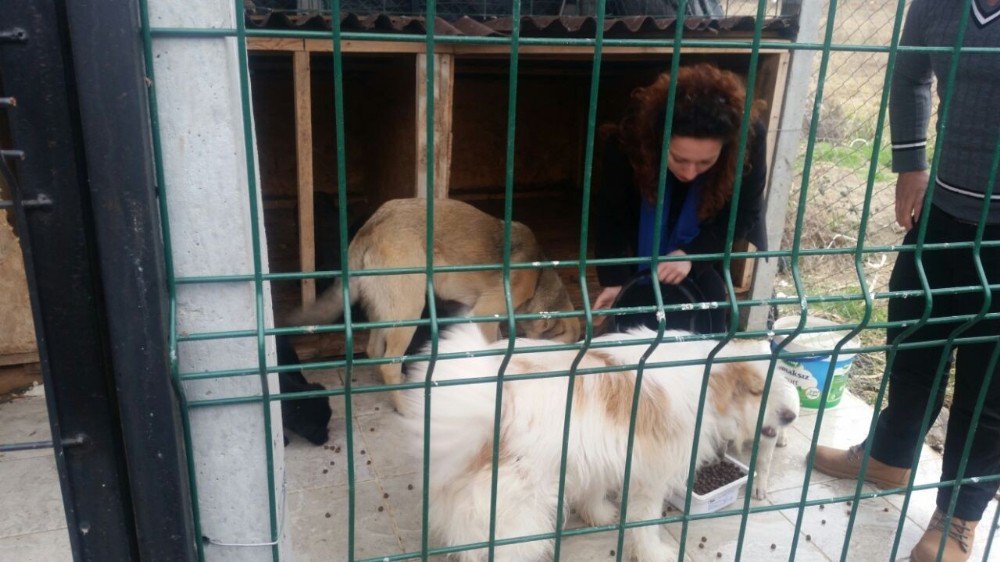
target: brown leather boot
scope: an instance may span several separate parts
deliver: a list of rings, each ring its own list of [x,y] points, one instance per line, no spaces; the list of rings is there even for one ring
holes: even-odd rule
[[[860,473],[861,461],[864,450],[864,444],[859,444],[845,450],[822,446],[817,446],[814,468],[825,474],[839,478],[856,479]],[[901,488],[907,485],[910,474],[909,469],[890,466],[870,457],[864,479],[881,488]]]
[[[978,522],[952,518],[941,559],[941,562],[964,562],[969,560],[974,540],[974,533]],[[945,516],[940,510],[936,510],[927,529],[920,540],[911,552],[910,557],[911,562],[935,562],[944,528]]]

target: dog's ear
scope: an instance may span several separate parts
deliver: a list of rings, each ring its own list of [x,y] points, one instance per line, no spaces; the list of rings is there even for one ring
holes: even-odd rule
[[[578,342],[580,329],[578,319],[572,318],[553,318],[541,320],[536,324],[535,328],[540,334],[540,339],[553,340],[568,343]]]
[[[731,362],[721,364],[713,370],[710,380],[710,384],[714,392],[714,400],[719,411],[727,411],[729,404],[741,401],[740,399],[748,396],[759,397],[763,394],[763,380],[758,371],[751,362]]]
[[[736,382],[738,391],[755,396],[762,396],[764,389],[764,381],[760,374],[751,362],[734,362],[728,364],[728,369],[732,372]]]

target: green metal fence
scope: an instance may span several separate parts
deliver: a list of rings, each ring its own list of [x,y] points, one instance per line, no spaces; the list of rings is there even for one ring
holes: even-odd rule
[[[345,416],[351,420],[353,398],[395,389],[422,389],[425,402],[425,435],[429,435],[432,387],[492,382],[496,384],[490,530],[484,542],[436,549],[428,529],[429,437],[424,442],[421,544],[419,551],[378,556],[370,560],[426,559],[434,555],[485,548],[491,561],[499,545],[552,539],[557,561],[566,537],[610,531],[618,533],[614,558],[622,561],[625,530],[642,526],[680,523],[680,557],[689,549],[689,523],[705,519],[740,518],[736,560],[742,557],[750,514],[793,509],[796,513],[790,560],[797,554],[806,507],[849,502],[852,508],[840,560],[846,560],[860,500],[899,494],[905,497],[891,554],[896,557],[913,491],[1000,479],[1000,475],[965,479],[972,429],[966,439],[962,464],[954,481],[915,486],[916,469],[905,488],[867,492],[860,479],[853,494],[819,500],[809,498],[813,458],[819,439],[834,367],[831,363],[807,458],[808,464],[798,502],[752,506],[749,493],[735,509],[700,515],[690,514],[696,458],[692,453],[684,511],[645,521],[628,521],[629,487],[636,418],[644,370],[693,362],[652,363],[647,361],[664,333],[663,313],[682,309],[682,305],[665,306],[656,283],[656,307],[592,311],[587,287],[586,270],[597,265],[643,262],[647,259],[596,260],[588,258],[588,234],[597,109],[603,49],[608,46],[667,46],[678,54],[684,46],[750,50],[746,105],[740,131],[739,162],[745,153],[760,49],[817,52],[819,56],[818,85],[814,94],[790,247],[763,251],[687,256],[683,259],[721,261],[729,298],[713,305],[731,310],[729,325],[723,333],[690,336],[719,342],[705,363],[693,450],[697,451],[711,365],[725,343],[740,338],[766,338],[776,334],[766,330],[741,330],[739,312],[749,307],[779,305],[795,310],[800,318],[797,328],[777,332],[788,336],[771,355],[748,358],[770,360],[765,392],[770,388],[778,358],[797,359],[809,354],[784,351],[786,346],[798,335],[830,330],[805,326],[807,314],[823,304],[852,303],[863,305],[862,317],[836,328],[850,330],[831,351],[834,358],[847,353],[887,353],[887,373],[898,350],[943,345],[949,350],[960,344],[992,343],[994,351],[972,420],[975,430],[1000,353],[1000,335],[963,336],[974,323],[999,316],[990,312],[993,295],[1000,287],[990,284],[981,262],[982,249],[1000,246],[1000,240],[984,240],[988,203],[984,204],[975,241],[961,244],[925,244],[930,205],[924,205],[916,245],[869,244],[866,238],[896,54],[904,50],[949,53],[951,62],[936,133],[939,140],[945,137],[960,53],[988,53],[1000,57],[1000,48],[962,48],[968,20],[964,19],[953,46],[916,48],[898,45],[906,1],[897,0],[889,45],[834,43],[838,1],[829,0],[822,42],[765,41],[761,28],[771,6],[766,0],[757,1],[753,38],[720,40],[686,39],[683,14],[672,38],[604,39],[605,3],[597,1],[595,38],[554,38],[520,37],[521,1],[512,0],[513,27],[509,37],[436,36],[431,27],[425,35],[343,32],[334,24],[331,31],[247,29],[240,14],[235,29],[152,27],[146,2],[141,2],[154,144],[169,284],[173,378],[182,409],[197,533],[201,534],[197,500],[198,480],[192,450],[191,410],[259,402],[264,422],[267,466],[273,466],[270,403],[323,396],[343,401]],[[332,42],[332,53],[339,208],[341,270],[310,273],[270,273],[261,266],[263,239],[258,221],[252,220],[253,271],[237,275],[180,278],[174,274],[171,241],[182,235],[171,231],[167,205],[172,185],[164,174],[152,44],[177,38],[236,39],[238,45],[242,115],[251,216],[257,217],[260,203],[256,176],[246,42],[249,37],[322,38]],[[427,56],[426,91],[434,92],[434,51],[440,44],[489,44],[510,47],[507,119],[503,264],[436,267],[430,250],[424,268],[348,271],[347,184],[343,68],[342,43],[347,40],[423,43]],[[660,329],[639,364],[624,367],[637,370],[617,525],[563,529],[569,429],[563,435],[556,526],[549,532],[528,537],[496,538],[500,414],[505,382],[565,376],[568,381],[564,427],[569,428],[576,378],[607,370],[579,367],[587,351],[610,345],[594,342],[593,319],[600,314],[660,311]],[[515,117],[517,112],[519,48],[525,45],[576,45],[593,49],[580,222],[579,258],[570,262],[511,263],[511,228],[514,200]],[[512,334],[505,350],[478,353],[504,356],[497,375],[457,381],[434,381],[435,364],[464,355],[438,353],[439,331],[457,322],[496,322],[496,317],[439,318],[434,305],[434,272],[497,270],[502,273],[507,310],[507,333],[514,334],[515,321],[542,318],[543,314],[514,314],[509,275],[518,268],[576,267],[582,294],[583,311],[550,314],[557,317],[580,317],[586,324],[582,342],[533,348],[529,351],[573,350],[578,353],[569,371],[521,374],[504,373],[515,350]],[[810,247],[802,238],[821,110],[832,55],[851,52],[880,53],[888,57],[854,247]],[[347,307],[342,322],[318,327],[270,328],[265,324],[265,286],[271,282],[308,279],[425,273],[429,320],[354,323]],[[344,369],[343,388],[276,395],[268,391],[268,375],[300,367],[267,365],[265,341],[270,336],[336,332],[346,338],[346,358],[301,365],[305,369]],[[430,352],[405,358],[429,360],[427,380],[396,385],[352,385],[354,368],[397,362],[402,358],[354,357],[354,340],[359,330],[427,324],[431,333]],[[180,334],[177,329],[177,290],[182,285],[249,284],[255,289],[256,324],[253,329]],[[788,260],[795,296],[737,300],[730,264],[739,258],[776,258]],[[186,342],[254,337],[258,353],[252,367],[206,372],[180,372],[177,358]],[[931,290],[921,259],[928,252],[971,247],[982,283],[965,287]],[[913,252],[920,270],[922,291],[874,291],[868,285],[863,261],[870,255]],[[834,255],[853,261],[856,284],[839,294],[811,295],[800,265],[804,259]],[[188,400],[185,382],[232,377],[259,377],[261,394],[248,397]],[[348,489],[347,551],[330,553],[330,559],[356,560],[355,438],[351,422],[345,425]],[[924,315],[916,322],[873,321],[873,309],[889,299],[924,297]],[[948,294],[982,294],[982,307],[978,314],[930,317],[933,298]],[[268,470],[267,478],[271,553],[278,560],[281,525],[274,470]],[[434,98],[426,101],[428,193],[434,193]],[[888,344],[852,346],[854,336],[892,327],[906,328],[902,335]],[[946,340],[912,342],[908,338],[923,325],[958,324]],[[669,133],[661,153],[656,218],[658,232],[664,198]],[[1000,140],[998,136],[986,200],[990,199],[1000,165]],[[426,244],[431,248],[435,201],[428,198]],[[670,132],[676,89],[672,82],[668,98],[665,129]],[[883,377],[874,404],[876,413],[883,403],[889,377]],[[985,560],[989,559],[997,522],[989,523]],[[935,389],[946,380],[946,360],[937,365]],[[728,221],[728,240],[733,241],[737,206],[733,205]],[[926,434],[931,421],[929,405],[924,415],[921,435]],[[427,2],[426,21],[435,20],[435,2]],[[671,56],[670,73],[676,75],[682,56]],[[741,176],[737,175],[732,199],[740,198]],[[757,418],[757,436],[765,421],[763,405]],[[931,169],[933,179],[941,154],[935,153]],[[649,258],[650,266],[677,258]],[[237,15],[243,12],[243,0],[234,0]],[[755,467],[758,445],[754,444],[750,465]],[[869,439],[862,471],[866,469],[870,450]],[[333,13],[340,13],[339,1],[332,0]],[[878,419],[873,414],[869,423],[869,435]],[[928,201],[936,188],[932,181],[927,190]],[[754,473],[751,469],[747,489],[752,489]],[[204,545],[199,544],[199,555],[205,559]],[[973,0],[963,0],[967,12]],[[681,0],[680,14],[688,0]]]

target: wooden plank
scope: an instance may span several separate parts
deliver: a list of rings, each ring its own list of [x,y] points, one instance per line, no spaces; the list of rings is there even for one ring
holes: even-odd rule
[[[426,52],[425,44],[421,42],[343,40],[341,44],[341,53],[366,53],[409,54]],[[332,41],[328,39],[305,39],[304,44],[304,49],[310,52],[330,53],[333,48]],[[437,45],[434,50],[439,53],[445,53],[450,51],[447,45]]]
[[[27,352],[25,353],[12,353],[0,355],[0,367],[18,365],[37,363],[39,362],[39,356],[37,352]]]
[[[305,50],[303,39],[287,38],[259,37],[247,37],[247,49],[251,51],[274,51],[278,52],[299,51]]]
[[[295,111],[299,240],[300,269],[304,272],[315,271],[316,259],[314,228],[313,177],[313,156],[310,53],[306,51],[295,51],[293,55],[293,64]],[[303,304],[310,304],[315,301],[316,292],[315,279],[302,279],[301,284],[302,298]]]
[[[777,135],[777,128],[780,121],[788,64],[788,51],[763,55],[760,60],[755,89],[757,99],[767,100],[768,105],[766,119],[767,132],[766,145],[766,156],[768,165],[772,164]],[[752,258],[732,260],[731,270],[737,295],[745,295],[751,292],[754,283],[756,260]],[[733,251],[738,252],[756,251],[754,245],[744,240],[736,240],[733,245]]]
[[[735,291],[739,296],[748,293],[752,287],[755,259],[751,258],[742,258],[738,259],[734,258],[731,265],[731,270]],[[743,240],[735,240],[733,246],[733,252],[749,252],[756,251],[756,247],[747,241]]]
[[[42,378],[41,369],[39,363],[28,363],[11,366],[0,366],[0,403],[5,402],[14,396],[10,393],[20,392],[28,389],[35,384],[42,384]]]
[[[434,54],[434,124],[434,198],[447,198],[450,176],[452,145],[452,121],[454,86],[454,56],[447,54]],[[427,164],[427,93],[426,89],[427,67],[427,56],[419,53],[416,57],[416,179],[416,197],[428,197],[426,168]]]
[[[519,50],[519,55],[528,57],[547,58],[564,58],[569,57],[592,58],[594,51],[593,46],[561,45],[520,45]],[[669,46],[605,46],[602,51],[605,58],[642,58],[646,56],[672,54],[673,48]],[[456,44],[451,46],[453,54],[460,56],[509,56],[511,48],[507,45],[495,44],[480,45],[470,44]],[[691,47],[687,46],[682,49],[682,54],[749,54],[751,49],[729,49],[706,47]],[[779,49],[760,49],[761,54],[785,52]]]
[[[756,88],[758,98],[766,100],[768,104],[766,125],[768,133],[766,155],[769,166],[773,161],[778,129],[780,124],[784,94],[786,88],[788,68],[790,57],[788,51],[765,56],[761,60]]]
[[[412,53],[419,54],[427,52],[423,42],[345,40],[341,44],[341,52],[346,54],[355,53]],[[519,45],[519,55],[543,57],[592,57],[594,52],[593,46],[579,45]],[[435,54],[449,54],[463,56],[510,56],[510,46],[501,44],[439,44],[435,45]],[[673,52],[672,46],[605,46],[602,53],[606,57],[620,57],[625,58],[669,54]],[[681,51],[686,54],[748,54],[752,51],[747,48],[726,48],[686,46]],[[325,39],[305,39],[303,49],[312,52],[332,52],[332,41]],[[787,52],[781,49],[761,49],[760,54],[775,54]]]

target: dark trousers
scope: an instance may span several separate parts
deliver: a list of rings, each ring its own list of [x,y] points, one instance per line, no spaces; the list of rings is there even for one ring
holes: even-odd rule
[[[918,448],[919,430],[928,401],[932,398],[932,422],[941,410],[951,360],[950,356],[938,392],[931,398],[930,393],[945,346],[899,349],[891,369],[887,407],[880,414],[872,448],[872,457],[891,466],[909,467]],[[973,415],[995,347],[1000,344],[995,338],[992,342],[955,345],[955,388],[944,447],[942,480],[955,480]],[[993,375],[973,440],[964,477],[1000,475],[1000,373],[994,365]],[[972,249],[924,250],[922,261],[930,287],[934,289],[981,285],[974,263]],[[977,226],[959,221],[935,207],[930,212],[925,244],[967,242],[974,239]],[[955,515],[960,519],[978,521],[999,487],[997,481],[966,484],[960,488]],[[934,297],[931,318],[978,313],[983,304],[983,291]],[[899,253],[889,284],[892,291],[921,289],[914,252]],[[925,305],[924,297],[891,298],[888,311],[890,322],[920,318]],[[913,342],[945,339],[965,321],[923,326],[904,341]],[[984,270],[991,286],[1000,283],[1000,247],[983,248],[981,254]],[[959,336],[1000,336],[1000,320],[983,320]],[[948,508],[953,488],[949,485],[938,490],[937,506],[944,511]],[[1000,240],[1000,224],[986,227],[984,240]],[[991,313],[1000,312],[1000,291],[992,290]],[[890,328],[887,334],[889,344],[906,328]],[[917,236],[917,227],[905,236],[904,243],[915,244]]]

